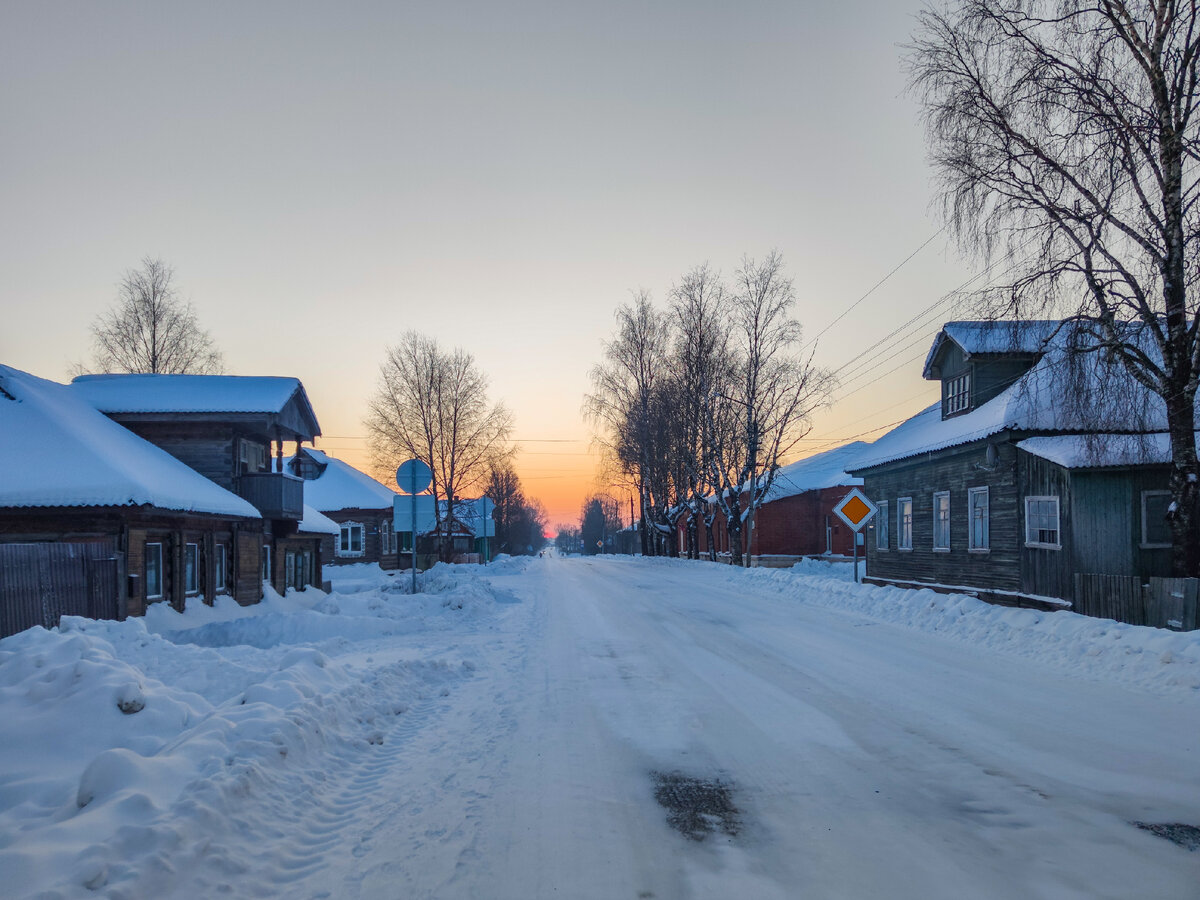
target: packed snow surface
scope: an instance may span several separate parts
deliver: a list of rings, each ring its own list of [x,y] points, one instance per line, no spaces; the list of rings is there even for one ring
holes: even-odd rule
[[[199,606],[182,615],[156,604],[145,618],[118,623],[69,618],[55,631],[36,628],[0,641],[0,869],[5,897],[538,898],[1195,898],[1200,856],[1185,845],[1200,820],[1200,633],[1178,634],[1077,616],[988,606],[969,597],[854,585],[846,565],[808,561],[792,570],[742,569],[701,562],[604,558],[504,559],[489,566],[440,566],[421,576],[422,593],[408,594],[409,577],[365,565],[325,569],[334,591],[272,594],[258,607]]]

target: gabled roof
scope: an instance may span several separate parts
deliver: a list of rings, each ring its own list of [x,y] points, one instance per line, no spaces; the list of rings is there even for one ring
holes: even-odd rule
[[[853,472],[914,456],[978,441],[1008,431],[1031,433],[1141,433],[1166,430],[1165,407],[1161,397],[1138,384],[1117,364],[1107,364],[1100,353],[1071,354],[1057,337],[1032,367],[996,397],[967,413],[943,419],[940,402],[933,404],[875,441],[854,464]]]
[[[303,506],[303,517],[297,526],[297,533],[308,533],[340,535],[340,525],[320,512],[306,502]]]
[[[780,467],[773,483],[763,502],[768,502],[793,496],[809,491],[844,485],[863,485],[863,479],[850,475],[847,471],[871,444],[861,441],[856,441]]]
[[[100,411],[111,416],[168,414],[210,416],[216,414],[265,417],[307,440],[320,434],[319,425],[301,382],[293,377],[260,376],[109,374],[77,376],[70,387]]]
[[[300,452],[314,461],[322,470],[317,478],[305,480],[304,494],[306,503],[323,512],[327,512],[345,509],[392,509],[396,493],[356,468],[319,450],[304,447]],[[285,458],[284,464],[290,472],[296,456]]]
[[[0,507],[85,507],[148,506],[171,510],[259,519],[258,511],[243,499],[222,488],[183,463],[104,416],[69,388],[0,364],[0,473]]]
[[[927,379],[935,378],[931,370],[939,354],[947,342],[954,342],[968,359],[975,356],[1000,355],[1036,356],[1046,350],[1046,344],[1060,327],[1062,322],[1055,320],[997,320],[993,321],[956,321],[946,323],[935,339],[927,355],[922,376]]]

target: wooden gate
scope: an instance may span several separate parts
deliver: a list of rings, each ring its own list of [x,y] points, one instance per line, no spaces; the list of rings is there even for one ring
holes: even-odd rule
[[[1130,624],[1189,631],[1200,628],[1197,610],[1197,600],[1200,593],[1200,579],[1186,578],[1138,577],[1076,573],[1075,578],[1075,597],[1072,605],[1076,612],[1094,617],[1109,618]]]
[[[56,627],[62,615],[84,616],[91,618],[118,618],[120,613],[119,594],[120,559],[111,540],[73,543],[0,544],[0,638],[33,626]]]

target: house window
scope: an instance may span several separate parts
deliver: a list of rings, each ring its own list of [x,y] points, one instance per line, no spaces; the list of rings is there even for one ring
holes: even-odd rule
[[[1166,518],[1171,502],[1171,495],[1169,491],[1143,491],[1141,495],[1142,517],[1142,535],[1141,546],[1148,549],[1157,548],[1168,548],[1172,546],[1172,533]]]
[[[227,551],[227,547],[223,544],[217,544],[215,550],[216,555],[215,562],[215,589],[218,593],[226,591]]]
[[[1030,496],[1025,499],[1026,527],[1026,546],[1060,549],[1059,516],[1059,498],[1055,496]]]
[[[879,501],[877,504],[878,508],[878,512],[875,518],[876,536],[876,545],[878,550],[887,550],[889,543],[888,501]]]
[[[199,549],[197,544],[188,542],[185,546],[184,562],[185,594],[196,594],[199,589]]]
[[[390,521],[384,520],[380,525],[379,531],[381,548],[380,551],[381,555],[390,555],[397,553],[396,540],[396,535],[393,525]]]
[[[312,560],[313,556],[311,551],[290,551],[285,552],[285,587],[303,591],[311,582]]]
[[[271,554],[271,546],[265,543],[262,547],[262,580],[269,583],[272,579]]]
[[[909,496],[897,500],[898,550],[912,550],[912,500]]]
[[[989,489],[985,487],[977,487],[968,489],[969,521],[969,551],[981,551],[990,549],[989,522]]]
[[[145,581],[146,600],[152,600],[163,599],[163,556],[161,543],[146,543],[144,553]]]
[[[239,474],[251,474],[266,470],[266,449],[264,445],[244,439],[239,439]]]
[[[945,414],[949,415],[966,410],[970,404],[970,373],[948,379],[945,383],[946,387]]]
[[[337,555],[343,557],[360,557],[364,555],[364,528],[362,524],[354,522],[347,522],[340,525],[340,533],[337,551]]]
[[[950,547],[950,492],[936,492],[933,496],[933,550],[948,551]]]

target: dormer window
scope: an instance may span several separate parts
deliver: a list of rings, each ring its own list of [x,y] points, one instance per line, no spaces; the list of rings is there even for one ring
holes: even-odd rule
[[[970,373],[945,380],[945,415],[949,416],[967,410],[970,405]]]

